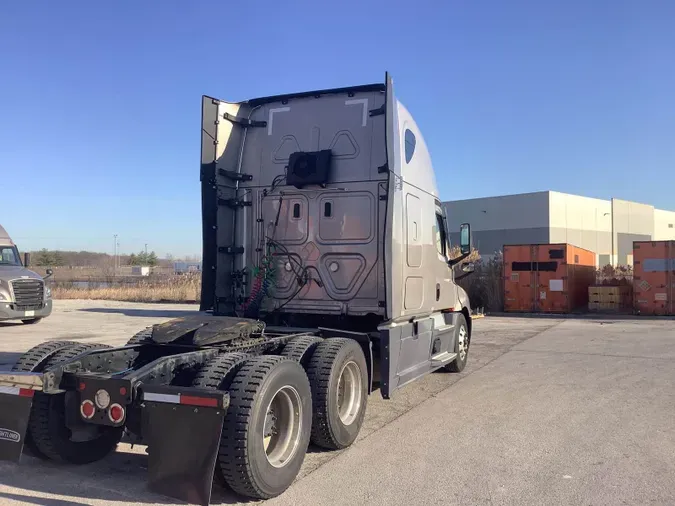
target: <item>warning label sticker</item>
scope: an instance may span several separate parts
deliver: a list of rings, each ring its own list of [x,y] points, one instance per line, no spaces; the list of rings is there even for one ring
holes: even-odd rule
[[[642,291],[648,291],[651,289],[651,285],[645,280],[641,280],[637,285]]]
[[[667,294],[665,293],[655,293],[654,295],[654,299],[657,301],[667,301],[668,299]]]

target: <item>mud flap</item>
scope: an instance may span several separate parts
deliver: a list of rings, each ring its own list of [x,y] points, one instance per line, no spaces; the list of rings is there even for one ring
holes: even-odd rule
[[[33,390],[26,389],[15,387],[0,386],[0,461],[6,461],[19,462],[21,456],[24,443],[34,394]]]
[[[224,418],[229,399],[228,393],[191,389],[183,389],[171,387],[145,387],[143,391],[142,428],[143,437],[148,443],[149,462],[148,466],[149,478],[149,488],[154,492],[193,504],[208,505],[211,497],[213,479],[221,437]]]

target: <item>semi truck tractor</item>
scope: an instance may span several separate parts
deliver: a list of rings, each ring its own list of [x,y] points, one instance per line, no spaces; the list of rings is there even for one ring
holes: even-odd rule
[[[267,97],[232,103],[205,96],[202,101],[201,167],[203,238],[201,311],[142,330],[121,347],[50,340],[24,353],[11,372],[0,373],[0,459],[18,461],[23,451],[64,464],[87,464],[103,458],[124,438],[147,446],[149,488],[156,492],[195,504],[209,504],[214,476],[239,495],[257,499],[271,498],[284,492],[296,478],[310,443],[328,450],[344,449],[354,442],[364,421],[369,394],[379,392],[386,400],[407,384],[439,369],[457,373],[466,367],[473,325],[468,296],[455,282],[474,270],[466,260],[472,247],[469,224],[459,230],[461,255],[451,259],[449,236],[428,150],[414,119],[396,97],[388,74],[383,83]]]
[[[40,275],[28,269],[29,254],[25,254],[23,263],[16,245],[4,228],[0,225],[0,321],[11,320],[20,320],[27,325],[37,323],[51,314],[52,308],[51,292]],[[51,275],[51,270],[47,270],[47,275]]]

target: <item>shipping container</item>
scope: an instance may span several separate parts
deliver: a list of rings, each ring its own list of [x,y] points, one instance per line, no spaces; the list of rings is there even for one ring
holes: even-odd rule
[[[634,302],[635,310],[641,314],[658,315],[675,315],[675,241],[636,241],[633,245],[634,271]]]
[[[596,265],[596,253],[568,244],[531,244],[529,245],[505,245],[503,249],[504,255],[504,307],[506,312],[535,312],[568,313],[580,309],[585,310],[588,304],[589,296],[588,288],[595,283]]]

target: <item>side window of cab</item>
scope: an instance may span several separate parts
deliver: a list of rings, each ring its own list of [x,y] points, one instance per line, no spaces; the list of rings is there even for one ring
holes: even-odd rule
[[[406,129],[404,133],[405,155],[405,159],[406,163],[410,162],[414,154],[416,145],[416,138],[414,134],[410,129]]]
[[[437,250],[440,255],[447,257],[447,236],[445,228],[445,221],[440,213],[436,213],[436,238],[435,238]]]

